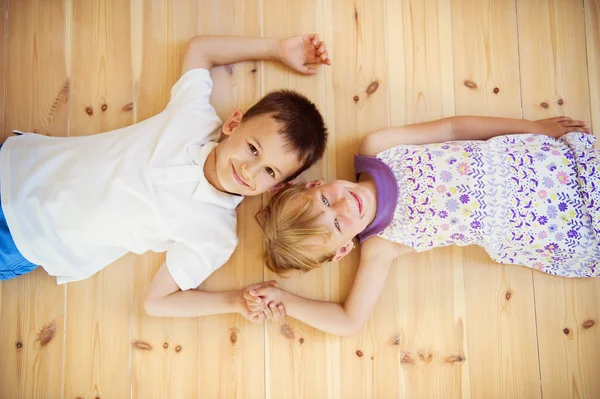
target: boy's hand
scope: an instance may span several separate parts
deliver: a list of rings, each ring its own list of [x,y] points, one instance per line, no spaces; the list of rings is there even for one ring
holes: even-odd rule
[[[539,120],[534,122],[540,127],[540,133],[556,138],[560,137],[565,134],[571,132],[582,132],[588,134],[592,133],[590,129],[586,127],[586,122],[582,121],[578,121],[566,116],[561,116],[559,117],[551,118]]]
[[[278,304],[281,302],[282,298],[281,292],[277,286],[277,281],[269,281],[263,283],[251,286],[244,290],[243,295],[246,307],[253,312],[260,311],[268,313],[269,309],[267,305],[271,303]]]
[[[282,302],[278,304],[274,302],[270,302],[265,309],[263,313],[266,319],[275,321],[281,324],[285,321],[286,313],[285,307]]]
[[[307,66],[307,64],[322,64],[331,65],[331,60],[328,56],[328,53],[324,42],[320,41],[318,34],[309,34],[311,35],[295,36],[280,40],[281,54],[280,61],[293,69],[304,74],[312,75],[317,73],[317,69]]]

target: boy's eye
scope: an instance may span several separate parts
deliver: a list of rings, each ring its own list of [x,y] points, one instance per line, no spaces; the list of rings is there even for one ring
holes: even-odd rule
[[[334,225],[337,230],[341,233],[341,231],[338,220],[336,218],[334,221]]]
[[[275,177],[275,173],[273,169],[269,167],[266,167],[265,169],[268,174],[272,177],[274,178]]]
[[[329,207],[330,205],[327,199],[322,195],[321,196],[322,201],[325,206]]]
[[[248,144],[250,150],[252,154],[256,156],[257,154],[258,156],[258,151],[256,147],[254,145],[250,144]]]

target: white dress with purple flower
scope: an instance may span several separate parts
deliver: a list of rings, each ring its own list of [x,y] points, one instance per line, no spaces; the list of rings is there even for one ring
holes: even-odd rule
[[[475,244],[484,248],[493,260],[502,263],[525,265],[548,273],[568,277],[600,276],[600,151],[592,148],[595,137],[581,133],[570,133],[558,139],[546,136],[529,134],[502,136],[485,141],[465,141],[415,146],[396,146],[378,154],[377,158],[389,167],[395,178],[398,189],[397,203],[390,222],[379,234],[383,238],[409,246],[418,251],[455,244],[462,246]]]

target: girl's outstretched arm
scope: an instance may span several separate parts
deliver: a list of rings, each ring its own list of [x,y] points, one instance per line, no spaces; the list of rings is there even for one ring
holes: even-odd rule
[[[398,256],[411,250],[407,247],[403,247],[378,237],[373,237],[363,244],[360,262],[354,282],[346,301],[341,304],[331,302],[308,299],[288,292],[265,283],[258,288],[250,287],[245,294],[246,303],[252,306],[252,299],[260,299],[264,305],[269,304],[276,305],[282,303],[287,314],[299,320],[320,330],[337,335],[348,336],[356,334],[370,317],[383,289],[391,263]],[[272,311],[268,310],[267,317],[271,315]]]
[[[359,153],[366,155],[375,155],[382,151],[397,145],[415,145],[437,143],[459,140],[487,140],[493,137],[512,134],[529,133],[545,134],[554,137],[559,137],[568,132],[579,132],[590,133],[590,129],[586,127],[586,121],[577,121],[565,116],[534,121],[522,119],[470,116],[455,116],[434,121],[400,127],[393,127],[381,129],[370,134],[361,142]]]

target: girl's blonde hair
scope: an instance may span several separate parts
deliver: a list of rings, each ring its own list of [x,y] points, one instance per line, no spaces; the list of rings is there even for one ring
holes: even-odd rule
[[[328,253],[324,245],[322,246],[306,243],[311,238],[322,238],[324,243],[331,235],[326,227],[317,225],[321,214],[312,212],[313,199],[306,192],[306,188],[302,185],[294,185],[285,187],[275,194],[264,208],[256,214],[256,218],[263,231],[263,242],[264,258],[267,268],[280,275],[284,275],[292,269],[306,272],[319,267],[324,263],[333,259],[335,253]]]

